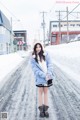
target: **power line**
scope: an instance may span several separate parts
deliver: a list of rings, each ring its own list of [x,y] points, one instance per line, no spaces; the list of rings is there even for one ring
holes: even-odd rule
[[[13,16],[18,20],[16,16],[5,6],[1,1],[0,3],[1,5]]]
[[[68,15],[72,13],[80,4],[80,3],[74,8],[73,9],[73,10],[68,13]],[[62,19],[62,20],[67,17],[67,15]]]
[[[68,6],[66,11],[57,11],[55,12],[59,12],[59,34],[60,34],[61,28],[60,30],[61,26],[60,24],[63,19],[67,17],[67,40],[69,43],[69,27],[68,18],[69,14],[73,13],[71,12],[76,13],[80,13],[80,12],[73,12],[80,4],[80,3],[74,8],[73,9],[73,10],[69,12],[68,10]],[[67,12],[67,14],[64,18],[60,20],[60,12]],[[59,35],[59,36],[60,36],[60,35]]]
[[[22,23],[21,20],[20,20],[7,8],[1,1],[0,4],[12,15],[18,22],[19,20],[21,25],[24,29],[24,27]],[[10,22],[12,18],[13,17],[11,17]],[[14,21],[13,19],[12,21]]]

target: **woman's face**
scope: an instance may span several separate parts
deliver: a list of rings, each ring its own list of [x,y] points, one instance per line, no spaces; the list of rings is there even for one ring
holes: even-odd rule
[[[39,44],[38,43],[36,47],[36,51],[38,54],[41,50],[41,48]]]

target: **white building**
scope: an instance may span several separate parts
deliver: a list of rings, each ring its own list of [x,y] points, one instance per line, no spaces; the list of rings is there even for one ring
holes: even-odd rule
[[[49,37],[51,44],[57,44],[64,43],[70,41],[70,40],[75,38],[79,33],[80,35],[80,20],[69,20],[68,23],[65,19],[65,21],[58,21],[54,20],[56,21],[50,21],[49,35],[50,39]]]
[[[7,54],[11,52],[11,46],[10,48],[11,44],[11,28],[10,23],[6,16],[1,12],[3,11],[0,11],[0,54]]]

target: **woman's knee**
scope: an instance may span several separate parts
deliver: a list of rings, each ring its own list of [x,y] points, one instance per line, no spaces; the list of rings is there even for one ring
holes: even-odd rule
[[[44,90],[44,94],[47,94],[48,92],[48,88],[46,87],[45,86],[43,92]]]
[[[39,90],[39,94],[43,94],[43,88],[42,87],[37,90]]]

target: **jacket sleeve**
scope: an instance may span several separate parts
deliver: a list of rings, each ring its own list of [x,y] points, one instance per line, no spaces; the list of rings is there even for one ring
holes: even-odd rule
[[[52,76],[53,76],[53,65],[49,54],[48,52],[46,57],[47,61],[47,71],[48,69],[47,73]]]
[[[40,70],[38,68],[35,63],[34,59],[32,57],[31,59],[31,63],[32,69],[34,73],[34,75],[36,75],[37,77],[37,75],[43,78],[46,78],[46,74]]]

